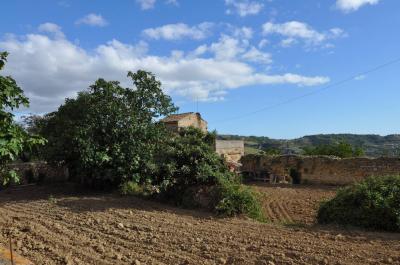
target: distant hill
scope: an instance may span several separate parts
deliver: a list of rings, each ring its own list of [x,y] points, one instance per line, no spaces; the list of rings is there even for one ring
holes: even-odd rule
[[[290,140],[276,139],[272,139],[267,137],[251,136],[227,135],[218,135],[218,139],[228,139],[245,139],[245,153],[258,153],[261,151],[267,152],[273,150],[278,151],[283,154],[287,153],[298,154],[302,153],[304,147],[309,147],[336,142],[343,140],[346,141],[352,145],[360,147],[364,149],[365,155],[370,157],[391,156],[400,157],[400,134],[389,135],[385,136],[375,135],[338,134],[321,134],[317,135],[312,135]]]

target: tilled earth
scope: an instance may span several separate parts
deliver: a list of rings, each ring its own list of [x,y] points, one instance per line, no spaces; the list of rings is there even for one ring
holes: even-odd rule
[[[316,209],[320,200],[334,195],[334,189],[326,187],[256,186],[255,188],[264,193],[265,212],[273,222],[266,224],[242,218],[221,219],[204,212],[185,210],[131,197],[123,197],[113,194],[97,194],[83,195],[77,192],[65,193],[52,188],[34,186],[12,191],[0,191],[0,243],[5,244],[11,235],[15,250],[37,264],[214,264],[400,264],[400,234],[371,232],[327,226],[319,226],[314,224]]]

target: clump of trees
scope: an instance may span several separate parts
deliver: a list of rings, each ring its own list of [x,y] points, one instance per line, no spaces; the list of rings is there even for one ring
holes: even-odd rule
[[[46,140],[36,135],[31,135],[25,131],[22,127],[15,123],[12,111],[19,108],[20,106],[29,107],[29,100],[24,94],[22,90],[11,76],[4,76],[0,75],[0,186],[4,186],[13,183],[18,183],[20,179],[16,171],[9,167],[9,163],[19,158],[24,150],[32,150],[35,146],[40,145],[45,143]],[[3,69],[7,60],[8,53],[4,52],[0,52],[0,71]]]
[[[329,144],[319,145],[315,147],[306,147],[303,149],[305,155],[326,155],[339,157],[341,158],[360,157],[364,155],[364,150],[360,147],[355,147],[345,141],[342,141],[338,142]]]
[[[68,99],[54,112],[48,114],[41,118],[35,116],[27,120],[28,130],[40,133],[49,141],[39,152],[39,156],[52,163],[62,164],[68,167],[72,180],[77,181],[88,187],[97,188],[119,188],[123,194],[146,196],[169,201],[179,205],[192,207],[203,206],[213,210],[222,215],[246,214],[262,221],[262,211],[256,194],[249,189],[243,187],[237,177],[229,171],[223,160],[211,149],[215,139],[214,133],[203,133],[199,130],[192,128],[180,131],[179,135],[169,132],[162,123],[158,122],[159,118],[171,114],[177,110],[170,97],[163,93],[160,82],[151,73],[139,70],[135,73],[129,72],[128,76],[132,81],[134,88],[122,88],[119,82],[100,79],[86,91],[79,93],[76,99]]]
[[[317,218],[319,223],[332,223],[357,226],[367,228],[400,232],[400,176],[387,176],[385,177],[370,177],[361,182],[339,190],[334,198],[328,201],[322,203],[319,209]]]
[[[118,81],[108,81],[100,79],[86,91],[79,93],[77,99],[66,99],[65,103],[56,111],[45,115],[43,119],[36,122],[36,126],[40,132],[49,141],[41,153],[48,162],[67,165],[73,177],[88,186],[95,186],[112,187],[129,180],[141,183],[153,175],[155,168],[153,157],[155,153],[159,152],[167,138],[166,131],[160,123],[154,122],[158,118],[171,113],[177,110],[170,98],[162,92],[160,82],[155,79],[154,75],[143,71],[135,73],[128,73],[136,89],[122,88]]]

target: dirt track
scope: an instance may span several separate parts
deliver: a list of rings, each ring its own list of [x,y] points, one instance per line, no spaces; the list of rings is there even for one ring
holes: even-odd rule
[[[225,219],[215,218],[206,213],[184,210],[166,206],[162,204],[114,195],[80,195],[75,193],[67,194],[53,191],[50,197],[49,188],[39,187],[31,187],[10,193],[0,192],[0,242],[6,242],[9,234],[14,238],[16,251],[38,264],[211,264],[383,264],[387,263],[400,264],[400,234],[366,232],[354,230],[347,231],[339,228],[312,225],[317,203],[321,198],[333,196],[334,192],[331,188],[313,188],[301,187],[295,188],[257,187],[269,195],[265,196],[266,211],[274,222],[270,224],[264,224],[241,218]],[[303,220],[304,225],[297,225]]]

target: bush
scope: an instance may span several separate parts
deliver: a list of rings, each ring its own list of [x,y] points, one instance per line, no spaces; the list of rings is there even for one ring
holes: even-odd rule
[[[243,214],[255,219],[260,220],[264,219],[259,201],[256,193],[240,184],[240,178],[236,175],[230,172],[223,159],[216,154],[212,147],[215,136],[213,133],[204,133],[197,129],[193,128],[189,128],[180,131],[179,135],[172,136],[166,148],[160,153],[156,164],[160,165],[155,179],[160,189],[162,198],[173,202],[178,205],[192,208],[195,207],[205,207],[216,212],[220,215],[225,216],[231,216]]]
[[[218,198],[219,200],[215,207],[216,212],[221,215],[226,216],[232,216],[244,214],[245,215],[259,221],[265,221],[265,219],[259,199],[259,195],[248,187],[236,183],[232,183],[228,182],[223,184],[219,187],[219,194]]]
[[[123,195],[129,195],[147,197],[151,196],[154,194],[158,193],[158,191],[156,187],[149,184],[144,183],[140,184],[134,181],[126,181],[120,185],[120,193]]]
[[[334,223],[347,225],[351,225],[368,228],[400,232],[400,176],[387,176],[385,177],[370,177],[361,182],[342,189],[338,191],[336,196],[331,200],[322,203],[319,209],[317,217],[319,223]]]

